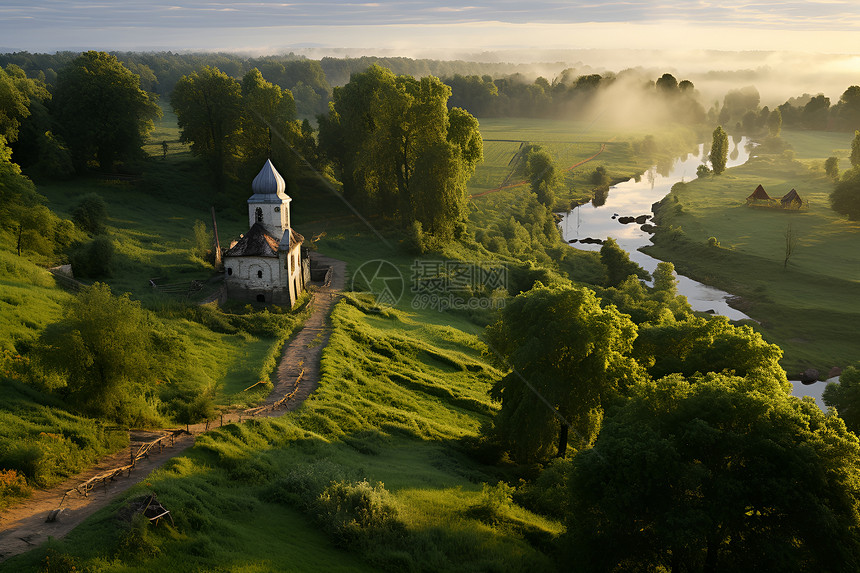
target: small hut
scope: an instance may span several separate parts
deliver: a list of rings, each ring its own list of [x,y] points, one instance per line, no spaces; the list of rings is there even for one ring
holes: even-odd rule
[[[804,202],[795,189],[790,189],[792,190],[782,197],[780,201],[781,207],[784,209],[800,209],[804,207]]]
[[[775,206],[776,201],[767,194],[762,185],[758,185],[753,193],[747,197],[746,202],[748,206]]]

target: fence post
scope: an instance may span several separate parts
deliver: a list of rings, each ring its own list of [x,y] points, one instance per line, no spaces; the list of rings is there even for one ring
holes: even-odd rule
[[[220,418],[220,425],[219,427],[223,426],[223,413],[221,413]]]

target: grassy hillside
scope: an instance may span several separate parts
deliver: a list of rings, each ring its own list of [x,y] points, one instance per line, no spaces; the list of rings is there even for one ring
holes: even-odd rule
[[[760,321],[762,334],[785,349],[783,364],[789,372],[797,372],[812,366],[826,373],[831,366],[844,366],[857,359],[860,338],[856,326],[860,313],[860,251],[856,248],[860,237],[860,224],[848,221],[830,209],[828,197],[833,185],[819,169],[821,159],[840,152],[835,146],[838,141],[850,142],[846,135],[805,133],[786,136],[788,140],[798,144],[799,162],[784,156],[760,156],[719,176],[677,185],[659,212],[661,225],[682,228],[683,234],[665,234],[656,246],[645,249],[651,254],[674,262],[678,271],[742,296],[745,313]],[[779,198],[793,188],[809,203],[808,209],[797,211],[747,207],[744,200],[760,183],[772,197]],[[786,266],[786,235],[789,230],[797,242]],[[708,237],[714,237],[720,242],[720,248],[707,248]]]
[[[488,400],[488,388],[501,374],[485,362],[479,337],[448,326],[433,325],[437,318],[427,313],[389,309],[379,313],[369,297],[349,295],[334,309],[334,332],[322,358],[323,379],[317,392],[297,411],[279,419],[258,420],[225,427],[202,437],[189,455],[178,458],[60,542],[0,565],[0,571],[35,570],[50,551],[81,569],[100,566],[119,571],[147,571],[161,569],[240,571],[327,570],[465,571],[552,570],[552,561],[541,551],[561,529],[559,524],[531,513],[511,501],[509,489],[494,483],[514,477],[502,469],[476,461],[472,443],[497,406]],[[177,524],[139,532],[120,517],[127,501],[151,490],[173,514]],[[366,504],[375,509],[369,517],[360,511]],[[341,499],[335,512],[332,499]],[[348,525],[353,516],[360,525]],[[340,498],[344,490],[354,495]]]

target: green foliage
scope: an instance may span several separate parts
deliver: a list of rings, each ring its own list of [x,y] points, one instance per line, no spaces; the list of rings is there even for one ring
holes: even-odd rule
[[[854,168],[860,167],[860,130],[855,130],[855,135],[853,141],[852,139],[851,148],[850,163]]]
[[[330,534],[338,545],[355,548],[365,548],[374,544],[388,544],[404,533],[404,526],[398,518],[398,509],[390,494],[381,483],[370,484],[366,479],[356,483],[341,481],[333,483],[324,489],[317,499],[316,509],[319,522]]]
[[[415,221],[421,222],[424,232],[446,240],[452,238],[456,224],[465,217],[465,185],[482,157],[482,142],[477,122],[470,114],[457,108],[448,111],[446,104],[451,89],[432,76],[419,80],[405,76],[396,76],[380,66],[372,66],[364,72],[353,75],[349,83],[335,90],[330,114],[320,120],[320,145],[341,170],[345,195],[367,212],[399,219],[403,228]]]
[[[856,167],[844,173],[840,181],[837,183],[829,197],[831,206],[834,210],[842,215],[847,216],[849,220],[854,221],[860,220],[860,167]]]
[[[530,148],[526,157],[526,175],[530,183],[532,192],[537,196],[538,202],[551,209],[555,201],[555,189],[558,185],[558,175],[555,163],[551,155],[539,146],[534,145]]]
[[[592,290],[567,286],[551,287],[537,285],[533,290],[519,295],[503,308],[499,321],[486,329],[488,343],[497,359],[512,370],[493,387],[493,398],[502,402],[502,407],[494,421],[496,434],[516,459],[526,461],[548,457],[554,444],[558,442],[557,454],[561,457],[565,454],[569,430],[573,430],[578,446],[588,445],[597,434],[606,400],[638,380],[639,368],[629,357],[637,327],[614,307],[601,308]]]
[[[770,112],[767,118],[767,124],[768,132],[771,137],[779,137],[781,132],[782,126],[782,115],[780,109],[775,109]]]
[[[85,289],[65,307],[62,319],[45,330],[40,337],[36,352],[36,363],[46,374],[59,376],[65,383],[64,393],[85,412],[122,423],[144,425],[158,421],[153,406],[153,387],[159,376],[167,375],[175,367],[173,360],[180,354],[162,325],[127,294],[115,298],[106,284],[98,283]]]
[[[609,413],[594,448],[575,457],[570,480],[570,498],[562,566],[588,571],[633,570],[733,570],[751,568],[758,570],[803,571],[811,569],[851,571],[860,564],[860,546],[853,532],[857,529],[860,504],[858,441],[837,416],[823,414],[811,400],[799,401],[775,385],[759,385],[740,378],[711,375],[689,380],[675,375],[635,389],[633,398]]]
[[[205,223],[200,220],[195,220],[193,228],[194,240],[193,245],[192,254],[198,258],[205,259],[213,248],[213,241],[212,234],[208,231]]]
[[[696,174],[697,178],[701,178],[703,179],[709,177],[712,173],[711,169],[705,164],[702,164],[696,167]]]
[[[23,475],[18,474],[16,470],[12,469],[6,470],[0,468],[0,510],[4,509],[7,504],[12,503],[20,499],[27,498],[32,494],[32,489],[27,483],[27,481]]]
[[[839,174],[838,157],[832,156],[827,158],[824,164],[825,173],[827,176],[835,181],[839,179]]]
[[[6,469],[5,477],[0,480],[0,489],[6,486],[10,496],[16,490],[25,495],[30,486],[42,487],[51,486],[86,468],[104,454],[114,451],[128,444],[127,433],[107,431],[98,421],[70,413],[62,403],[27,386],[7,376],[0,377],[0,470]],[[0,505],[13,499],[0,495]],[[26,478],[27,483],[23,486],[19,478]]]
[[[160,116],[160,109],[139,86],[139,76],[126,69],[115,56],[103,52],[89,51],[83,53],[59,71],[53,101],[56,117],[79,171],[93,158],[103,170],[112,170],[116,160],[126,161],[140,155],[145,138],[153,128],[152,120]]]
[[[844,369],[838,382],[828,384],[823,393],[823,400],[826,405],[836,409],[840,418],[844,420],[847,428],[856,434],[860,434],[860,365],[856,364]]]
[[[107,211],[107,206],[103,198],[98,193],[90,193],[81,197],[72,211],[72,220],[79,228],[92,235],[96,235],[104,232],[108,216]]]
[[[99,235],[87,243],[81,244],[72,252],[71,261],[73,271],[76,276],[97,279],[111,276],[113,268],[113,262],[116,249],[112,238],[106,235]]]
[[[184,143],[190,143],[192,152],[204,158],[221,191],[224,187],[227,175],[233,167],[233,161],[238,151],[241,125],[242,121],[241,88],[239,82],[214,67],[206,66],[203,69],[182,77],[177,83],[171,95],[170,101],[177,118],[181,133],[180,140]]]
[[[786,385],[785,372],[778,363],[784,352],[776,345],[767,343],[758,332],[748,325],[734,326],[724,317],[703,318],[691,316],[681,321],[639,325],[639,335],[634,343],[634,355],[639,363],[648,368],[651,375],[657,378],[673,373],[689,376],[697,373],[730,371],[739,376],[760,375],[772,380],[779,380],[782,385]]]
[[[641,266],[630,260],[629,256],[626,251],[620,248],[613,238],[608,238],[601,247],[600,252],[600,257],[601,263],[606,267],[607,275],[606,286],[613,287],[619,286],[628,276],[633,275],[645,280],[650,280],[650,275]]]
[[[716,176],[722,174],[726,167],[728,152],[728,136],[720,125],[713,131],[713,140],[709,157],[713,172]]]

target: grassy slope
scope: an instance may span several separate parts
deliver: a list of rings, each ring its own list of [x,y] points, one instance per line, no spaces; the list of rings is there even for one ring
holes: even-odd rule
[[[860,251],[857,246],[860,235],[860,224],[847,221],[830,209],[828,198],[832,185],[816,167],[829,155],[844,153],[851,139],[843,134],[804,132],[785,134],[785,138],[794,145],[799,162],[793,162],[781,157],[765,156],[728,171],[721,176],[677,186],[672,193],[684,210],[679,214],[671,207],[662,225],[681,226],[692,244],[681,241],[667,242],[647,250],[652,254],[674,261],[679,270],[744,297],[749,305],[748,314],[761,321],[763,334],[785,350],[784,366],[791,373],[813,366],[825,372],[833,365],[843,366],[856,359],[860,341],[856,325],[860,315]],[[809,204],[809,209],[796,212],[746,207],[744,198],[760,183],[772,197],[780,197],[794,187]],[[796,248],[785,269],[785,235],[788,225],[797,236]],[[721,242],[721,249],[702,248],[711,235]]]
[[[113,518],[122,501],[96,515],[53,549],[71,554],[80,568],[109,563],[112,571],[143,571],[177,567],[186,570],[252,571],[362,569],[354,554],[336,551],[308,517],[291,507],[272,503],[271,493],[296,474],[324,487],[330,479],[382,481],[391,494],[406,536],[405,541],[359,550],[370,565],[398,570],[548,570],[552,561],[534,547],[560,533],[560,526],[512,504],[500,507],[488,515],[470,510],[483,503],[482,484],[503,478],[497,467],[481,465],[463,452],[462,439],[476,436],[497,406],[488,400],[488,388],[501,374],[485,362],[478,337],[455,328],[437,325],[433,311],[409,312],[393,309],[373,313],[371,299],[351,294],[336,307],[333,318],[334,332],[323,356],[323,380],[317,392],[297,411],[282,418],[228,426],[200,439],[192,452],[152,475],[128,495],[154,490],[177,518],[176,530],[161,529],[152,538],[159,555],[116,557],[123,530]],[[0,565],[0,570],[31,570],[44,558],[42,550]],[[299,556],[284,548],[271,549],[284,542],[304,547]],[[320,493],[312,487],[309,491],[289,490],[309,500]]]

